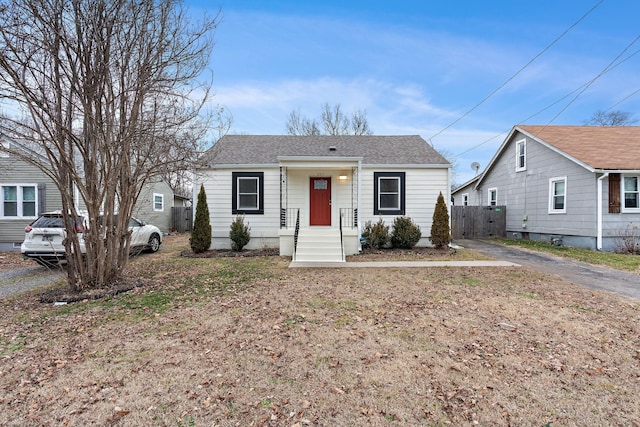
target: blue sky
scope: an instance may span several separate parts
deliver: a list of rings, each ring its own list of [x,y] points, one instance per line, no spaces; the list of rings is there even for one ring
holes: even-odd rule
[[[187,4],[196,15],[202,8],[214,13],[220,8],[222,20],[216,33],[211,65],[214,75],[214,105],[221,105],[234,116],[230,133],[263,134],[283,134],[289,113],[299,109],[304,116],[318,118],[322,104],[339,104],[347,114],[357,109],[365,110],[373,133],[379,135],[419,134],[456,163],[454,180],[460,184],[475,175],[470,163],[479,162],[484,169],[510,129],[517,124],[581,124],[597,110],[622,110],[640,118],[640,41],[633,43],[640,34],[640,2],[628,0],[480,1],[475,0],[419,1],[310,1],[190,0]],[[545,49],[597,4],[596,8],[543,53]],[[533,59],[535,59],[497,92],[490,95]],[[489,96],[487,100],[471,112],[464,114]],[[616,65],[597,78],[612,62]]]

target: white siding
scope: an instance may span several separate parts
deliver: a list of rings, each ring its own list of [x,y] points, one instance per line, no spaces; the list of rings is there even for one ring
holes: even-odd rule
[[[405,216],[410,218],[421,228],[423,239],[419,242],[419,246],[428,246],[434,209],[439,193],[442,192],[447,203],[449,181],[447,169],[405,169]],[[381,218],[391,228],[396,215],[384,216],[374,215],[374,172],[403,172],[395,168],[363,168],[362,175],[361,223],[362,227],[369,220],[375,223]]]
[[[230,249],[231,245],[229,237],[230,225],[236,216],[232,212],[232,170],[215,170],[200,173],[199,183],[203,183],[205,188],[212,226],[212,249]],[[244,215],[244,222],[250,226],[251,232],[251,240],[245,248],[249,249],[267,247],[277,247],[279,225],[280,199],[279,172],[278,168],[264,169],[257,168],[254,170],[242,169],[243,172],[264,172],[264,214],[256,215]]]
[[[360,222],[362,226],[367,220],[378,221],[378,216],[373,216],[373,172],[405,172],[405,214],[421,227],[423,238],[419,245],[430,245],[428,240],[434,210],[438,195],[441,191],[446,200],[448,196],[449,176],[447,169],[415,169],[381,168],[363,168],[361,180]],[[332,227],[338,227],[341,208],[353,209],[357,208],[357,174],[350,168],[339,169],[335,168],[285,168],[286,173],[283,179],[283,208],[300,209],[300,227],[309,227],[309,189],[311,177],[330,177],[332,193]],[[200,171],[198,183],[204,183],[212,225],[213,249],[230,249],[229,226],[235,217],[232,213],[232,169],[227,169]],[[280,168],[258,169],[241,168],[242,172],[264,172],[264,215],[245,215],[245,221],[251,228],[251,239],[246,248],[278,247],[280,230]],[[391,227],[395,216],[383,216],[384,221]],[[339,175],[344,175],[348,178],[343,181],[339,180]]]
[[[311,177],[329,177],[331,181],[331,209],[332,207],[331,220],[332,226],[338,227],[339,221],[340,208],[355,208],[351,203],[355,204],[355,182],[356,176],[351,174],[351,170],[312,169],[312,170],[290,168],[287,172],[287,208],[299,208],[301,216],[300,219],[302,228],[309,226],[310,220],[309,212],[310,200],[309,190]],[[341,181],[337,178],[341,175],[347,176],[347,180]]]

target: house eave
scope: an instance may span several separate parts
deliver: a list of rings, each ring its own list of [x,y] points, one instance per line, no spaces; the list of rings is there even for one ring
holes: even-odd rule
[[[640,174],[640,169],[595,169],[594,172],[597,173],[612,173],[631,174]]]
[[[315,167],[334,168],[354,167],[361,163],[363,168],[370,169],[400,169],[404,170],[413,169],[451,169],[451,164],[362,164],[363,157],[311,157],[289,156],[278,157],[279,163],[251,164],[215,164],[201,165],[195,169],[198,170],[232,169],[237,170],[243,169],[247,170],[252,169],[276,169],[280,167],[299,168],[311,168]]]

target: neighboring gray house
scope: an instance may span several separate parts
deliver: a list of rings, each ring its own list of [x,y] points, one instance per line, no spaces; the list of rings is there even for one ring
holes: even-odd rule
[[[478,206],[482,205],[479,199],[479,193],[473,189],[481,175],[477,175],[472,178],[463,184],[457,187],[452,193],[452,201],[455,206]]]
[[[468,194],[469,205],[506,205],[507,235],[511,237],[556,242],[571,246],[611,251],[618,249],[624,237],[632,233],[639,234],[634,228],[640,226],[640,127],[538,126],[519,125],[513,128],[480,177],[474,182],[454,190],[453,195],[456,206],[464,194]]]
[[[161,179],[157,178],[151,178],[142,189],[133,212],[133,216],[148,223],[155,225],[164,232],[169,232],[172,227],[172,217],[171,210],[174,205],[174,194],[168,183]]]
[[[24,237],[24,229],[44,211],[61,209],[61,201],[60,194],[50,178],[33,165],[0,151],[0,251],[8,251],[19,250]]]
[[[62,204],[60,194],[54,182],[35,166],[14,156],[10,156],[4,152],[0,151],[0,251],[6,251],[19,250],[24,237],[24,229],[42,213],[62,209]],[[144,187],[139,197],[134,214],[137,218],[157,226],[163,231],[169,232],[171,228],[171,209],[174,199],[173,193],[168,185],[164,181],[154,180]]]
[[[206,191],[212,225],[212,249],[230,249],[229,231],[231,223],[237,215],[242,215],[251,228],[251,240],[247,248],[271,247],[280,249],[280,254],[294,257],[298,261],[345,261],[343,256],[358,253],[362,226],[369,220],[375,223],[381,217],[390,228],[397,216],[409,217],[421,227],[423,237],[418,244],[427,247],[435,203],[440,192],[449,197],[450,163],[419,136],[290,136],[226,135],[202,156],[198,163],[194,188],[196,195],[202,183]]]

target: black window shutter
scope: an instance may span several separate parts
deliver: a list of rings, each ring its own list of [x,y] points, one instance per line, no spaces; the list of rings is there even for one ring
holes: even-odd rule
[[[38,215],[42,214],[42,213],[46,212],[46,184],[44,183],[39,183],[37,186],[37,191],[38,211],[39,209]]]

